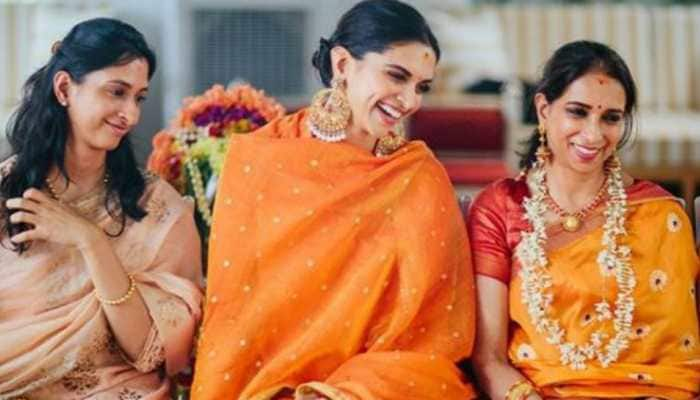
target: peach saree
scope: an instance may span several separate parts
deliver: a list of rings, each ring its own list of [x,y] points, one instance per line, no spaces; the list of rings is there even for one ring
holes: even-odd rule
[[[199,239],[194,225],[191,205],[185,201],[164,181],[155,178],[150,180],[140,203],[149,214],[140,222],[129,221],[121,234],[110,239],[115,252],[126,270],[134,275],[139,295],[143,298],[153,321],[152,328],[141,355],[133,361],[123,354],[111,333],[110,328],[78,250],[46,242],[34,242],[27,252],[20,255],[10,250],[5,237],[0,248],[0,399],[54,400],[77,399],[169,399],[169,383],[164,373],[173,373],[185,366],[189,358],[193,335],[200,313],[201,264],[199,250]],[[104,209],[104,190],[69,203],[69,206],[107,231],[117,233],[121,224],[110,217]]]

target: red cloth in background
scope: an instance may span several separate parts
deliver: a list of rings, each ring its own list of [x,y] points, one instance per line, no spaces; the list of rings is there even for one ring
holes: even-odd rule
[[[428,146],[436,152],[441,150],[475,152],[483,151],[494,152],[501,152],[505,144],[505,123],[503,115],[500,109],[483,107],[461,108],[428,108],[424,107],[415,113],[411,119],[409,131],[411,139],[417,139],[425,141]]]

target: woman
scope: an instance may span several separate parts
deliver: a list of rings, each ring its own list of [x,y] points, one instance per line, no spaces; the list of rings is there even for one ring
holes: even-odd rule
[[[211,239],[207,302],[193,385],[193,399],[471,399],[471,387],[463,382],[454,363],[471,353],[474,324],[473,279],[466,232],[447,174],[422,142],[405,143],[394,133],[405,118],[420,108],[422,96],[430,88],[439,54],[439,46],[422,16],[414,8],[395,0],[371,0],[358,3],[342,17],[330,40],[323,39],[313,61],[328,89],[317,96],[310,108],[272,122],[251,136],[232,139],[217,197]]]
[[[131,26],[113,19],[94,19],[77,24],[62,42],[55,43],[50,61],[30,77],[25,86],[24,97],[7,130],[14,156],[2,164],[1,196],[3,216],[0,253],[0,399],[168,399],[170,386],[163,373],[173,374],[185,365],[189,357],[194,329],[199,318],[201,269],[198,240],[190,206],[165,182],[140,174],[127,135],[137,123],[157,61],[141,34]]]
[[[695,287],[699,274],[698,260],[693,246],[692,227],[681,206],[671,195],[651,182],[634,180],[622,173],[616,153],[630,137],[637,92],[629,70],[618,54],[603,44],[579,40],[559,48],[546,65],[534,99],[539,125],[520,164],[527,172],[517,179],[507,179],[494,183],[479,195],[471,209],[468,223],[477,277],[479,308],[478,344],[474,359],[482,387],[491,398],[530,399],[545,397],[568,398],[644,398],[691,399],[700,393],[700,355]]]

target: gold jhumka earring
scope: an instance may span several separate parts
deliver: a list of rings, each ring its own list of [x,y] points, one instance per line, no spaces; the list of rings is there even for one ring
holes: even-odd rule
[[[617,151],[616,152],[612,154],[609,158],[605,160],[604,167],[605,170],[608,174],[621,168],[621,162],[618,154]]]
[[[346,139],[346,129],[349,123],[351,115],[351,109],[347,98],[343,90],[343,81],[336,77],[331,84],[331,88],[324,89],[318,92],[313,98],[310,106],[309,119],[309,127],[313,135],[319,139],[328,142],[338,142]]]
[[[540,124],[538,127],[539,139],[540,144],[535,154],[537,159],[537,163],[543,164],[547,162],[551,157],[551,152],[547,145],[546,131],[544,125]]]

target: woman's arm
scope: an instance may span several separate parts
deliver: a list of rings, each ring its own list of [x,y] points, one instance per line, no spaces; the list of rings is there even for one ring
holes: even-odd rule
[[[477,333],[475,350],[473,356],[473,361],[481,389],[485,391],[491,399],[505,399],[508,391],[514,384],[526,379],[517,369],[510,365],[507,355],[508,329],[509,322],[508,305],[508,287],[499,280],[485,276],[477,275],[478,308],[477,317]],[[541,399],[539,395],[529,395],[527,399]]]
[[[37,240],[42,240],[77,248],[83,256],[86,263],[87,271],[91,277],[98,297],[107,300],[123,299],[132,290],[130,296],[119,304],[111,305],[103,302],[104,311],[116,340],[127,356],[134,360],[139,356],[150,331],[152,322],[144,302],[136,289],[131,289],[132,282],[116,256],[105,234],[94,224],[76,214],[69,208],[36,189],[28,189],[22,198],[9,199],[6,204],[9,209],[15,211],[10,217],[11,223],[25,223],[33,227],[10,238],[13,242],[18,243]]]
[[[100,298],[110,300],[118,299],[125,295],[130,289],[132,282],[114,252],[105,234],[97,228],[90,237],[83,240],[83,246],[79,247],[85,261],[88,272],[92,279],[97,294]],[[132,361],[137,360],[142,351],[152,325],[152,321],[145,304],[137,289],[134,289],[132,294],[124,303],[113,305],[103,303],[103,309],[115,338],[123,351]]]

